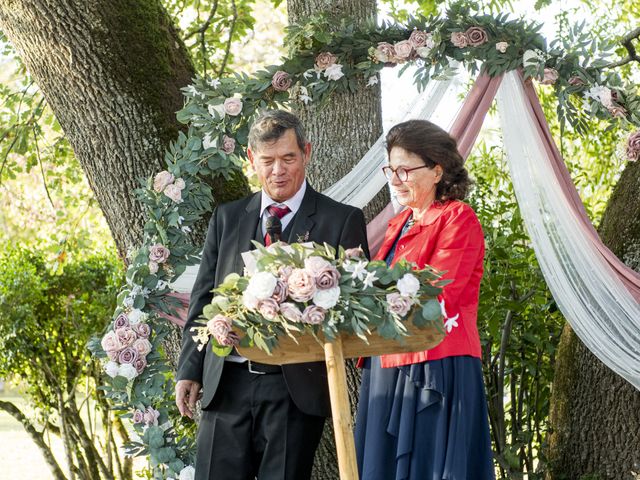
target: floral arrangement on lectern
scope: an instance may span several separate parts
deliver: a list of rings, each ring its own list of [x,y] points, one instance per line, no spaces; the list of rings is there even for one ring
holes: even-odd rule
[[[231,273],[215,291],[213,301],[203,309],[202,326],[192,328],[194,339],[203,349],[210,340],[215,353],[222,356],[228,355],[234,346],[255,346],[269,353],[278,346],[278,337],[304,333],[316,336],[321,333],[329,340],[335,339],[340,333],[354,334],[364,341],[375,332],[383,338],[400,340],[407,335],[407,321],[411,320],[416,327],[424,327],[432,323],[442,330],[442,308],[436,297],[447,282],[440,279],[441,273],[430,267],[418,270],[415,264],[402,261],[389,268],[384,261],[368,261],[360,248],[344,250],[340,248],[337,256],[334,248],[326,244],[285,244],[279,243],[266,248],[260,245],[251,254],[255,263],[248,266],[245,277]]]

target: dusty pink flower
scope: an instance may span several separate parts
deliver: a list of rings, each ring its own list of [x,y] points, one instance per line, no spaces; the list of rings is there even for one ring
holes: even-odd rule
[[[296,323],[301,321],[302,317],[302,313],[297,306],[291,303],[285,302],[280,305],[280,310],[283,316],[288,320]]]
[[[272,295],[272,298],[279,304],[285,301],[288,295],[288,289],[286,281],[279,279],[276,284],[276,286]]]
[[[241,100],[237,98],[231,98],[225,99],[223,106],[225,113],[231,116],[235,116],[239,115],[243,108],[243,104]]]
[[[622,106],[617,104],[611,104],[613,105],[608,108],[609,113],[615,118],[625,118],[627,114],[627,113],[626,109]]]
[[[139,357],[137,351],[131,347],[127,347],[120,352],[118,356],[118,362],[121,364],[133,364]]]
[[[149,426],[153,425],[157,425],[160,414],[161,413],[157,410],[156,410],[149,406],[144,413],[144,423]]]
[[[404,40],[394,44],[395,58],[396,59],[403,62],[409,59],[413,50],[412,43],[408,40]]]
[[[327,268],[322,270],[316,277],[316,286],[320,289],[324,290],[333,288],[337,286],[341,275],[334,265]]]
[[[163,263],[168,259],[170,255],[170,251],[166,247],[161,244],[154,244],[149,247],[149,260],[158,263],[158,264]]]
[[[133,326],[134,330],[140,338],[144,338],[145,339],[149,338],[149,337],[151,333],[151,329],[149,325],[145,323],[139,323]]]
[[[140,357],[134,361],[133,365],[135,368],[138,374],[142,373],[146,367],[147,366],[147,362],[146,357]]]
[[[186,184],[183,178],[177,178],[174,182],[173,184],[179,189],[182,190],[186,187]]]
[[[231,330],[232,326],[232,320],[229,318],[221,314],[216,314],[212,319],[208,321],[207,325],[208,331],[217,339],[226,337]]]
[[[314,295],[316,288],[315,279],[304,269],[294,269],[291,274],[288,280],[289,295],[294,300],[300,302],[305,302],[310,300]]]
[[[462,48],[469,46],[469,41],[466,36],[464,32],[453,32],[450,38],[451,42],[455,47]]]
[[[637,130],[632,134],[628,137],[626,145],[626,153],[628,160],[634,162],[640,159],[640,130]]]
[[[411,34],[409,40],[408,40],[413,48],[415,49],[426,46],[429,38],[430,34],[424,31],[414,29]]]
[[[166,186],[163,192],[165,196],[166,196],[176,203],[182,203],[183,199],[182,198],[182,189],[178,185],[173,184]]]
[[[129,326],[129,320],[126,314],[122,313],[120,313],[116,318],[114,322],[114,329],[116,329]]]
[[[105,350],[105,352],[107,355],[107,356],[111,361],[116,362],[118,358],[119,352],[119,350],[115,349],[108,349],[110,350]]]
[[[122,348],[131,346],[137,338],[137,334],[129,327],[123,327],[115,330],[115,333]]]
[[[138,409],[136,409],[133,414],[133,418],[132,419],[134,424],[139,424],[143,422],[144,420],[144,412]]]
[[[145,338],[139,338],[133,343],[132,348],[134,348],[138,353],[141,357],[145,357],[151,351],[152,347],[151,343]]]
[[[238,346],[240,341],[240,339],[237,333],[232,331],[230,332],[229,332],[225,338],[221,338],[217,339],[219,344],[222,346]]]
[[[486,31],[481,27],[476,26],[472,26],[466,30],[465,35],[467,39],[469,46],[476,47],[485,43],[488,41],[488,37]]]
[[[103,337],[101,341],[101,345],[103,350],[108,353],[111,352],[115,352],[119,351],[122,347],[118,337],[114,331],[108,331]]]
[[[156,175],[154,179],[153,186],[154,190],[159,193],[163,191],[169,184],[173,183],[174,179],[173,175],[167,171],[161,171]]]
[[[311,305],[306,307],[303,313],[301,319],[302,323],[313,324],[321,324],[324,320],[326,311],[321,307],[315,305]]]
[[[315,63],[315,68],[320,71],[324,71],[327,68],[333,65],[337,62],[337,57],[333,54],[329,52],[321,52],[316,56]]]
[[[287,91],[290,87],[292,83],[292,79],[288,73],[283,71],[276,71],[272,78],[271,84],[276,91]]]
[[[409,311],[412,305],[411,300],[407,297],[400,294],[396,292],[386,295],[386,300],[388,304],[388,310],[392,313],[394,313],[400,316],[405,316]]]
[[[319,275],[321,271],[331,266],[330,262],[319,256],[315,255],[307,258],[304,261],[305,270],[312,276],[315,277]]]
[[[365,255],[364,250],[360,247],[355,247],[357,248],[352,248],[345,250],[345,258],[348,259],[364,259]]]
[[[272,298],[268,298],[259,301],[257,308],[260,313],[264,318],[268,320],[272,320],[276,318],[279,310],[279,306],[277,301]]]
[[[585,85],[585,83],[583,79],[576,75],[574,75],[568,79],[568,83],[573,86],[581,86]]]
[[[226,154],[230,154],[234,152],[236,143],[234,139],[225,135],[223,135],[222,144],[221,150]]]
[[[540,83],[544,85],[551,85],[555,84],[559,77],[559,74],[555,69],[551,68],[545,68],[543,78],[541,82]]]
[[[393,62],[395,57],[395,51],[393,45],[386,42],[380,42],[376,48],[374,54],[375,59],[383,63]]]
[[[151,261],[148,263],[148,267],[151,274],[154,274],[158,272],[159,267],[158,263],[154,262],[155,261]]]
[[[294,269],[290,266],[280,266],[278,270],[278,275],[279,279],[286,283],[293,270]]]

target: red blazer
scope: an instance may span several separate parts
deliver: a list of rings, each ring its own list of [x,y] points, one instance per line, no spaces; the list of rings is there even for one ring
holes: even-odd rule
[[[481,358],[481,350],[477,324],[477,316],[480,284],[483,272],[484,238],[481,226],[473,210],[465,203],[458,201],[447,201],[442,203],[434,202],[421,221],[415,223],[398,243],[392,264],[403,258],[416,263],[420,269],[427,264],[439,270],[446,271],[442,278],[454,281],[444,287],[443,292],[439,297],[445,318],[445,329],[447,334],[442,343],[430,350],[412,353],[382,355],[381,360],[381,367],[392,367],[452,356],[468,355]],[[406,209],[390,221],[382,245],[374,259],[384,260],[410,214],[410,209]]]

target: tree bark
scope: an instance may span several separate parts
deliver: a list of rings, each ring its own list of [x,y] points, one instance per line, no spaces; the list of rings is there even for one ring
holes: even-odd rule
[[[139,181],[165,168],[164,153],[170,141],[176,139],[179,127],[174,113],[184,105],[180,88],[186,86],[195,75],[193,66],[182,41],[159,0],[0,0],[0,28],[16,49],[50,105],[72,146],[106,219],[121,254],[140,243],[145,220],[143,206],[134,198],[133,191],[140,186]]]
[[[549,444],[550,478],[557,480],[577,480],[585,478],[632,480],[640,473],[640,392],[605,366],[587,349],[567,324],[561,340],[555,376],[550,418],[551,432]],[[619,258],[636,271],[640,271],[640,163],[630,163],[624,171],[609,201],[599,230],[602,240]]]
[[[380,92],[379,84],[368,88],[362,80],[357,92],[334,95],[322,110],[312,105],[308,106],[298,105],[297,112],[305,127],[312,146],[312,161],[307,169],[308,177],[314,188],[321,191],[333,184],[351,170],[382,132]],[[287,5],[290,23],[307,21],[311,15],[321,12],[346,16],[358,22],[376,19],[376,0],[288,0]],[[316,457],[314,468],[314,479],[330,480],[338,478],[338,466],[331,422],[328,420]],[[347,363],[347,375],[352,411],[355,412],[360,381],[359,374],[351,361]],[[389,202],[388,192],[383,191],[364,210],[369,220]]]

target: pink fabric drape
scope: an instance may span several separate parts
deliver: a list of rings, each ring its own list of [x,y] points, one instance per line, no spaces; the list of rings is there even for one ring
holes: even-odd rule
[[[603,244],[587,215],[581,200],[564,162],[555,144],[534,88],[530,81],[525,81],[524,88],[529,101],[528,105],[536,121],[536,127],[544,143],[547,153],[552,160],[555,176],[548,180],[558,182],[571,203],[575,217],[579,219],[583,232],[617,274],[620,279],[636,300],[640,301],[640,275],[625,265]],[[454,122],[450,133],[458,141],[458,149],[464,159],[468,157],[478,136],[487,113],[494,99],[503,77],[490,77],[484,74],[480,74],[466,98]],[[389,220],[396,215],[393,206],[390,202],[367,226],[367,233],[371,255],[375,255],[382,242]],[[183,307],[178,310],[179,317],[163,315],[167,319],[180,326],[184,325],[188,308],[189,294],[175,294],[169,294],[180,301]]]

